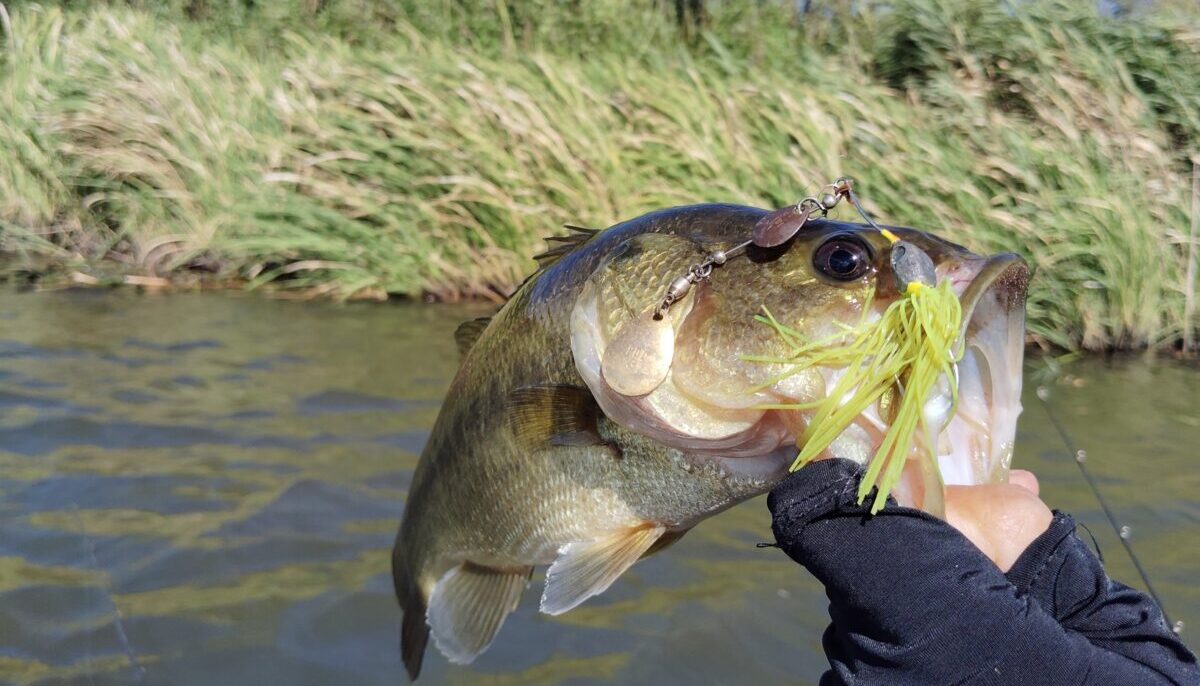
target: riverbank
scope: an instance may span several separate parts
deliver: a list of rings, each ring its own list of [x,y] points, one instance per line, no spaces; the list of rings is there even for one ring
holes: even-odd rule
[[[625,0],[585,3],[573,14],[539,1],[378,3],[297,0],[265,10],[216,13],[201,3],[137,3],[144,9],[13,6],[0,61],[0,249],[23,278],[276,288],[332,297],[493,297],[514,287],[531,269],[542,238],[565,222],[602,226],[660,207],[708,200],[781,207],[841,173],[855,176],[873,211],[892,222],[928,229],[980,251],[1017,250],[1038,269],[1029,300],[1030,329],[1041,341],[1067,349],[1173,347],[1196,322],[1187,270],[1192,208],[1191,165],[1200,136],[1200,13],[1186,8],[1133,18],[1102,17],[1071,4],[1026,3],[1009,12],[985,2],[913,0],[850,18],[837,9],[796,18],[789,3],[716,8],[696,23]]]

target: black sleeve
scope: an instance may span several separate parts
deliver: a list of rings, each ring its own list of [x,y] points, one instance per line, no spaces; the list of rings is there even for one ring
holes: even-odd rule
[[[826,586],[832,621],[822,640],[832,669],[823,676],[821,684],[1173,684],[1200,685],[1196,659],[1166,626],[1160,611],[1148,597],[1108,580],[1098,560],[1074,534],[1074,521],[1058,514],[1050,528],[1027,549],[1007,576],[953,527],[920,511],[890,503],[874,517],[855,502],[861,469],[848,460],[824,460],[805,467],[774,489],[768,501],[779,546]]]

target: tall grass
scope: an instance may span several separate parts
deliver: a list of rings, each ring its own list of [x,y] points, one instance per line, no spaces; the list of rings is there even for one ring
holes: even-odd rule
[[[783,206],[840,174],[852,174],[875,212],[892,222],[928,229],[981,251],[1018,250],[1038,269],[1029,303],[1031,331],[1050,345],[1095,349],[1164,346],[1180,341],[1186,326],[1190,158],[1200,142],[1200,11],[1181,8],[1133,18],[1105,18],[1077,3],[1023,3],[1008,9],[976,0],[907,0],[882,7],[823,5],[810,17],[794,17],[791,3],[711,3],[702,23],[681,32],[669,7],[631,0],[598,0],[576,15],[547,0],[511,2],[327,0],[321,11],[256,15],[236,1],[208,2],[206,19],[187,19],[187,3],[136,3],[92,8],[11,7],[13,34],[0,59],[0,248],[53,269],[285,286],[338,297],[432,294],[442,297],[503,293],[533,268],[528,256],[564,221],[602,226],[662,206],[709,200]]]

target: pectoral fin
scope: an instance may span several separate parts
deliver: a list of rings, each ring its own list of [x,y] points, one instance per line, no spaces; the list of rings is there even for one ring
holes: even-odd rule
[[[541,602],[541,612],[552,615],[558,615],[576,607],[587,599],[604,591],[623,573],[652,547],[666,531],[664,527],[648,523],[620,531],[592,541],[570,543],[559,550],[558,556],[547,572],[545,587]]]
[[[458,664],[470,663],[489,646],[507,615],[516,608],[532,568],[512,570],[497,570],[467,562],[447,571],[436,584],[429,601],[427,618],[436,646],[452,662]]]
[[[562,385],[547,385],[522,387],[515,390],[508,400],[508,418],[513,433],[526,448],[535,450],[551,446],[576,446],[599,445],[606,443],[597,432],[597,425],[600,409],[589,391],[578,387]]]

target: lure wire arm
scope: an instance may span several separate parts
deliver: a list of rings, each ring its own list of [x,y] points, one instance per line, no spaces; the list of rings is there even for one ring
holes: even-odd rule
[[[654,315],[654,320],[661,320],[669,308],[676,302],[684,297],[695,283],[709,280],[714,268],[725,264],[729,258],[735,256],[750,245],[752,241],[745,241],[726,250],[718,250],[710,253],[699,263],[690,266],[685,274],[673,280],[655,310]]]
[[[819,195],[806,197],[794,205],[774,213],[767,218],[785,212],[792,212],[776,228],[769,241],[759,243],[753,238],[723,251],[719,250],[709,254],[702,262],[690,266],[684,274],[671,281],[654,311],[654,319],[660,321],[670,307],[684,297],[695,283],[709,280],[714,268],[723,265],[726,261],[752,244],[772,247],[782,243],[796,234],[817,214],[823,218],[844,199],[848,200],[869,226],[877,230],[894,245],[901,240],[893,233],[876,223],[866,211],[853,189],[853,178],[842,177],[823,187]],[[766,240],[759,236],[757,227],[755,237]]]
[[[861,216],[865,220],[867,224],[884,234],[891,242],[896,243],[894,234],[876,223],[872,217],[868,214],[853,190],[853,180],[848,177],[843,177],[834,182],[834,187],[847,198],[855,209]]]
[[[684,297],[695,283],[709,280],[714,268],[725,264],[727,260],[741,252],[756,241],[752,238],[728,249],[715,251],[707,255],[704,260],[697,264],[691,265],[685,273],[671,281],[655,309],[653,318],[660,321],[670,307]],[[818,212],[822,218],[844,198],[850,198],[852,202],[872,227],[879,228],[863,211],[851,191],[852,180],[845,177],[823,187],[821,195],[806,197],[791,207],[799,216],[799,220],[791,226],[787,238],[799,231]]]

